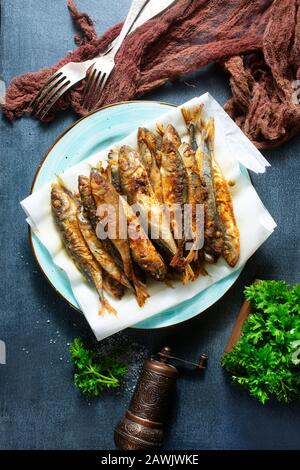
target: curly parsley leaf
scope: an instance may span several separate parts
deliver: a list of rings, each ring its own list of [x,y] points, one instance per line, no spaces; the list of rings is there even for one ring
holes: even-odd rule
[[[112,356],[106,356],[97,361],[97,356],[96,352],[88,349],[84,346],[83,341],[79,338],[75,338],[73,342],[70,346],[70,354],[76,370],[74,377],[74,384],[85,396],[99,396],[104,389],[116,388],[120,386],[121,381],[128,371],[126,365],[117,358]]]
[[[293,343],[300,339],[300,283],[290,289],[284,281],[262,281],[245,288],[245,296],[251,303],[253,312],[244,323],[241,337],[231,352],[225,354],[221,361],[222,365],[232,376],[233,382],[247,388],[252,396],[256,397],[263,404],[272,397],[279,401],[286,402],[300,398],[300,367],[292,361]]]

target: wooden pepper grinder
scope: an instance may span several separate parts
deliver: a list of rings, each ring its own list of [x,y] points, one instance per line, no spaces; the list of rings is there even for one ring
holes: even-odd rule
[[[125,415],[117,425],[114,436],[116,447],[122,450],[146,450],[157,449],[162,445],[163,439],[163,428],[168,408],[168,402],[174,390],[178,373],[177,368],[170,364],[168,360],[175,360],[187,365],[195,367],[201,370],[206,368],[208,359],[206,355],[201,355],[197,364],[171,355],[171,349],[165,346],[157,355],[145,360],[141,373],[128,409]]]

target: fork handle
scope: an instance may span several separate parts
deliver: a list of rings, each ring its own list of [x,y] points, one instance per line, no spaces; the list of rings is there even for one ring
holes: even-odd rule
[[[136,21],[140,15],[144,8],[149,2],[151,0],[132,0],[132,3],[129,11],[121,31],[111,52],[115,55],[117,53],[121,46],[124,40],[129,33],[133,25]]]

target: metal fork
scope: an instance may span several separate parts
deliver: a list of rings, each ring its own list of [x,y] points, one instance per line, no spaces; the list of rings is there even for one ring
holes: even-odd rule
[[[150,0],[133,0],[130,9],[119,36],[115,44],[110,52],[101,58],[97,59],[89,71],[88,76],[83,95],[83,105],[85,109],[90,110],[93,104],[97,102],[104,88],[111,73],[115,66],[115,57],[121,46],[124,40],[131,30],[133,25],[137,20],[143,10]]]
[[[88,69],[93,63],[94,59],[89,61],[74,63],[76,62],[71,62],[60,68],[57,72],[52,75],[31,102],[30,106],[32,109],[32,113],[35,113],[37,117],[43,119],[45,116],[62,95],[66,93],[69,89],[84,78]]]
[[[55,103],[70,89],[85,78],[89,68],[105,55],[109,53],[118,43],[118,50],[121,45],[124,38],[120,42],[118,37],[108,46],[107,50],[102,53],[97,57],[87,61],[81,62],[71,62],[60,68],[52,75],[34,98],[30,104],[32,111],[38,117],[43,119]],[[145,4],[137,14],[138,8],[135,11],[136,21],[133,20],[132,27],[127,34],[143,24],[150,19],[165,11],[176,0],[161,0],[158,3],[157,0],[139,1],[134,0],[132,5]],[[128,17],[132,13],[131,8]],[[123,27],[125,30],[125,22]]]

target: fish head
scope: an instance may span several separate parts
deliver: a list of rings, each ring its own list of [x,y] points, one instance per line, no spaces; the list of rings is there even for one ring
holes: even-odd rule
[[[154,153],[156,151],[157,147],[157,141],[156,137],[153,132],[152,132],[145,128],[139,128],[138,133],[138,144],[143,143],[147,146],[150,151]]]
[[[168,124],[164,132],[163,139],[163,141],[167,140],[173,143],[173,145],[178,149],[181,144],[181,139],[177,131],[173,125],[172,124]]]
[[[52,210],[59,219],[70,217],[70,213],[77,211],[77,205],[74,199],[66,189],[58,184],[53,184],[51,192],[51,202]]]
[[[90,181],[88,177],[81,175],[78,178],[78,182],[79,192],[82,193],[90,193],[91,191],[90,185]]]
[[[103,174],[96,168],[92,168],[90,174],[90,184],[91,182],[92,193],[98,196],[99,197],[103,196],[110,188],[110,184],[109,182]]]
[[[141,164],[139,157],[137,153],[134,149],[129,146],[122,146],[120,150],[119,157],[119,166],[120,172],[121,172],[127,176],[134,174]]]

